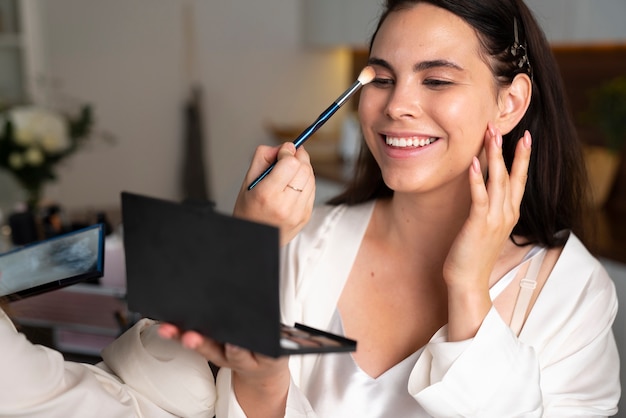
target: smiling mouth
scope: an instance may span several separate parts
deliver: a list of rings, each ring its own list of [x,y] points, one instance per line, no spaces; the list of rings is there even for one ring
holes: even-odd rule
[[[440,138],[432,137],[428,138],[420,137],[396,137],[386,136],[385,141],[387,145],[400,148],[417,147],[424,147],[438,140]]]

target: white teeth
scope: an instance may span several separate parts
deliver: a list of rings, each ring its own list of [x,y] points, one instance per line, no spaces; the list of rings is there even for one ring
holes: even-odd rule
[[[401,137],[403,138],[396,137],[392,137],[386,136],[386,144],[396,147],[422,147],[430,144],[437,139],[433,137],[429,138],[408,137]]]

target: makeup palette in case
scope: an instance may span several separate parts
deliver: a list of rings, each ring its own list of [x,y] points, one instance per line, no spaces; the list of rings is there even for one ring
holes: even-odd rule
[[[279,300],[279,237],[277,228],[218,213],[208,201],[204,204],[179,203],[126,192],[121,195],[126,267],[128,308],[144,316],[172,323],[183,329],[192,329],[223,343],[228,342],[271,357],[293,354],[336,352],[349,352],[356,350],[356,341],[299,324],[287,325],[280,323]]]

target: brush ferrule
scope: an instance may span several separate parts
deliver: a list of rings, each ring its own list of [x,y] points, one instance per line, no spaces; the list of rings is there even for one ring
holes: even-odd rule
[[[342,106],[362,85],[358,80],[353,83],[351,87],[346,90],[335,102],[338,106]]]

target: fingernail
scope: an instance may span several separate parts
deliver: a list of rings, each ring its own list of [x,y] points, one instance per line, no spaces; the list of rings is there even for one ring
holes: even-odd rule
[[[182,342],[184,346],[190,349],[194,349],[198,348],[201,344],[202,342],[202,338],[201,336],[194,333],[188,333],[183,336]]]
[[[492,123],[490,121],[488,124],[488,128],[489,132],[492,137],[496,135],[495,129]]]
[[[236,345],[235,345],[228,343],[226,344],[225,345],[225,349],[230,352],[234,353],[238,352],[242,350],[242,348]]]
[[[501,134],[499,130],[497,132],[496,139],[496,143],[499,148],[501,148],[502,147],[503,139]]]
[[[525,131],[523,139],[523,143],[527,148],[531,148],[532,143],[532,139],[531,135],[529,131]]]
[[[162,338],[171,339],[174,335],[173,329],[172,328],[161,325],[158,329],[158,333]]]
[[[472,168],[477,174],[481,173],[480,167],[480,163],[477,157],[474,156],[473,159],[472,164]]]

